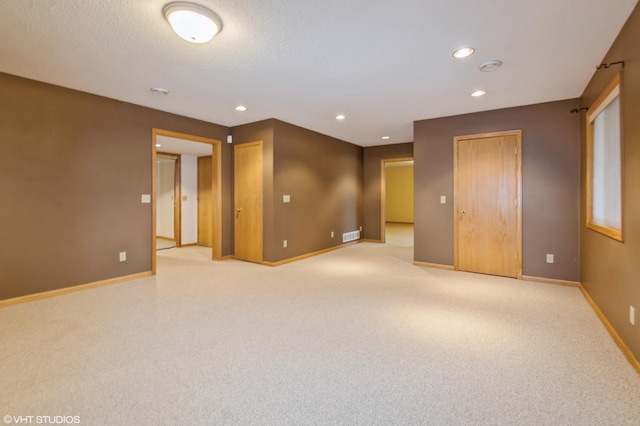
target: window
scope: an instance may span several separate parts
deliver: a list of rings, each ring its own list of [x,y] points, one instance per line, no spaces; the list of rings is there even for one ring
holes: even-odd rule
[[[621,95],[621,74],[618,74],[602,93],[587,113],[587,227],[622,242],[622,168]]]

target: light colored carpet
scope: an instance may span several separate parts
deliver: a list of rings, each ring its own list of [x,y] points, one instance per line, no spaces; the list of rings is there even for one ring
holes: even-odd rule
[[[414,247],[414,224],[394,223],[385,223],[385,242],[391,245],[403,247]]]
[[[176,248],[176,241],[163,238],[156,238],[156,250],[164,250],[172,248]]]
[[[578,289],[412,266],[412,249],[385,244],[363,243],[276,268],[235,261],[210,262],[210,249],[193,247],[158,252],[158,276],[0,309],[0,415],[79,415],[82,425],[152,425],[173,424],[240,425],[315,424],[508,425],[638,425],[640,421],[640,378],[622,355]]]

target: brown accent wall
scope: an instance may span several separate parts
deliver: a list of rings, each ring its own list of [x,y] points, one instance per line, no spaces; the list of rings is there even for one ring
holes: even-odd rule
[[[263,141],[263,247],[263,259],[268,260],[264,255],[264,247],[267,247],[273,239],[273,228],[267,224],[273,223],[273,161],[274,139],[274,126],[275,120],[270,119],[239,126],[232,127],[231,132],[233,136],[233,144],[236,145],[244,143],[259,141]],[[232,195],[233,193],[233,183],[231,187]],[[230,228],[233,230],[233,222]],[[230,164],[234,164],[232,159]]]
[[[152,225],[151,204],[140,204],[141,194],[152,194],[152,127],[217,139],[225,140],[229,128],[114,100],[0,73],[0,174],[0,222],[2,226],[2,243],[0,247],[0,300],[123,276],[151,270]],[[230,163],[230,149],[223,142],[223,204],[229,207]],[[226,208],[223,212],[223,254],[230,253],[231,234],[227,233],[232,213]],[[127,251],[127,261],[120,263],[117,256],[120,251]]]
[[[342,233],[357,230],[362,223],[363,212],[362,193],[362,148],[334,138],[274,119],[233,127],[234,144],[263,140],[264,161],[263,244],[263,257],[265,262],[276,262],[315,252],[342,244]],[[283,195],[290,195],[290,203],[283,203]],[[287,240],[288,248],[283,248],[283,240]],[[334,230],[334,239],[329,235]]]
[[[579,117],[568,112],[578,105],[578,99],[554,102],[414,122],[415,247],[414,256],[416,261],[453,266],[453,136],[522,129],[523,133],[522,157],[523,161],[523,275],[573,281],[580,280],[579,241],[579,191],[580,185]],[[546,253],[555,254],[555,264],[546,264]],[[447,204],[441,205],[439,201],[441,195],[447,195]]]
[[[364,238],[369,240],[380,241],[382,237],[381,234],[381,213],[382,209],[381,198],[381,161],[386,159],[407,158],[413,158],[413,143],[396,144],[368,147],[364,148],[364,185],[363,189],[364,205]]]
[[[274,119],[273,196],[273,215],[271,223],[265,221],[265,226],[274,229],[271,244],[265,246],[265,260],[275,262],[328,248],[342,244],[342,233],[357,230],[363,223],[363,204],[362,200],[363,170],[362,164],[363,148],[322,134],[280,121]],[[290,203],[283,203],[283,195],[290,195]],[[288,247],[283,249],[283,240],[288,240]],[[330,238],[333,230],[334,238]]]
[[[582,262],[581,269],[581,279],[584,287],[637,359],[640,359],[640,275],[638,268],[640,257],[640,119],[640,51],[638,44],[640,37],[640,6],[638,4],[602,62],[608,63],[623,60],[625,64],[622,81],[623,125],[624,152],[623,157],[623,226],[624,242],[619,242],[586,228],[585,185],[585,173],[586,129],[585,116],[583,113],[581,128],[582,166],[581,251]],[[582,106],[589,107],[621,67],[614,66],[606,70],[597,71],[586,88],[581,98]],[[636,307],[636,326],[632,326],[629,321],[629,305]]]

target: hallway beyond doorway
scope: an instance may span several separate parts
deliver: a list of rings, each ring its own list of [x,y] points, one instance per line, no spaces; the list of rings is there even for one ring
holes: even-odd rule
[[[396,246],[409,247],[413,247],[414,243],[414,224],[399,223],[387,222],[385,225],[385,243]]]

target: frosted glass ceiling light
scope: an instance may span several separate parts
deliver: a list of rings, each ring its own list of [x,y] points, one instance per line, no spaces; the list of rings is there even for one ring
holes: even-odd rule
[[[174,2],[166,5],[163,9],[163,14],[175,32],[182,38],[187,41],[194,43],[205,43],[211,40],[222,28],[222,21],[217,15],[205,7],[195,4],[187,2]]]

